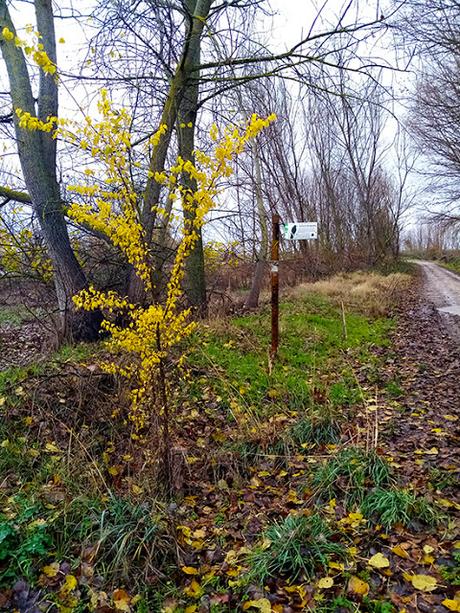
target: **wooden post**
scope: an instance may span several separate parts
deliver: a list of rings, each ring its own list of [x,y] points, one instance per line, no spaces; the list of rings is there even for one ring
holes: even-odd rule
[[[272,361],[276,356],[278,351],[279,341],[279,251],[280,229],[280,216],[276,213],[272,215],[272,234],[271,257],[271,357]]]

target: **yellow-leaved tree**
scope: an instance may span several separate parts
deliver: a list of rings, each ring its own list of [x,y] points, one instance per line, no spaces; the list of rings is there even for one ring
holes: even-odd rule
[[[104,316],[102,328],[109,336],[107,345],[113,358],[100,366],[106,371],[118,375],[127,380],[130,400],[129,418],[138,433],[155,432],[159,437],[157,448],[163,463],[165,481],[169,489],[171,482],[171,417],[168,396],[167,374],[172,364],[180,367],[185,359],[181,345],[198,325],[192,319],[190,309],[184,306],[182,286],[185,262],[194,245],[207,214],[215,205],[221,179],[232,175],[232,159],[243,151],[247,143],[276,118],[273,114],[264,120],[255,114],[243,125],[219,130],[216,125],[210,130],[210,139],[215,143],[211,155],[195,151],[196,164],[179,158],[169,170],[151,177],[163,185],[170,199],[180,202],[180,212],[156,204],[156,214],[176,228],[175,258],[169,272],[166,290],[161,300],[155,299],[153,259],[149,251],[141,221],[141,198],[133,182],[133,140],[130,131],[132,119],[126,109],[114,107],[106,91],[102,89],[98,106],[100,116],[97,120],[86,116],[81,123],[54,117],[41,121],[16,108],[21,127],[32,130],[51,131],[54,136],[73,144],[90,157],[91,164],[85,171],[86,179],[83,184],[69,186],[69,191],[78,196],[68,209],[68,215],[76,222],[105,235],[121,251],[144,285],[147,295],[152,298],[146,306],[133,304],[125,297],[111,291],[106,292],[90,287],[74,296],[76,307],[87,310],[100,310]],[[167,127],[162,125],[146,145],[154,149]],[[184,187],[183,174],[194,179],[195,190]]]

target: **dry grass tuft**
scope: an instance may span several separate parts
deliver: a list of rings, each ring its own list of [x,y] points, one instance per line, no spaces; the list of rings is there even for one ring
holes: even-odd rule
[[[386,276],[373,272],[365,272],[359,271],[351,273],[342,273],[318,282],[300,285],[291,292],[292,297],[301,297],[312,293],[326,296],[339,305],[343,302],[344,306],[355,309],[367,315],[380,316],[387,314],[397,303],[403,291],[408,288],[411,282],[410,274],[394,273]]]

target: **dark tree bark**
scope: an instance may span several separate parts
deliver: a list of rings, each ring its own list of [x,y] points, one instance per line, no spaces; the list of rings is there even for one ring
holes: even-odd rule
[[[92,340],[97,337],[100,320],[100,315],[96,313],[76,312],[71,297],[88,285],[83,271],[76,258],[71,246],[63,210],[63,204],[56,176],[56,142],[50,134],[21,128],[15,111],[13,115],[19,157],[26,186],[40,225],[53,266],[55,287],[59,310],[61,327],[60,332],[62,339],[85,340]],[[0,37],[0,48],[8,73],[13,110],[20,109],[44,120],[49,116],[56,116],[58,111],[58,89],[56,80],[52,75],[41,72],[39,81],[38,104],[34,101],[30,78],[22,50],[14,45],[14,41],[7,41]],[[56,44],[51,0],[35,0],[37,26],[43,37],[44,50],[52,61],[56,63]],[[16,33],[5,0],[0,0],[0,31],[5,27]]]

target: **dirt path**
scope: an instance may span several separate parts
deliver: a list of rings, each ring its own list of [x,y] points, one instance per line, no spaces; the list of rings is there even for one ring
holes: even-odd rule
[[[430,261],[415,261],[422,269],[424,277],[424,284],[425,294],[427,298],[439,311],[446,326],[453,337],[460,340],[460,277],[454,273],[445,269]]]

